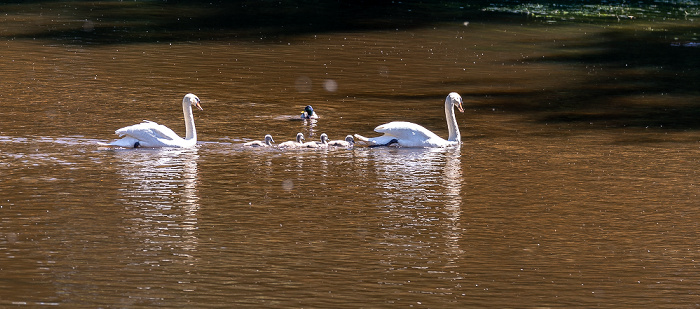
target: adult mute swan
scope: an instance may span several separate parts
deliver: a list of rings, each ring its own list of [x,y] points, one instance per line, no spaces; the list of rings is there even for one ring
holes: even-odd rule
[[[395,143],[402,147],[444,147],[461,144],[461,138],[454,111],[455,105],[463,114],[462,100],[461,96],[456,92],[452,92],[446,97],[445,104],[445,112],[449,135],[447,141],[420,125],[414,123],[399,121],[391,122],[378,126],[373,130],[379,133],[384,133],[384,136],[369,138],[356,134],[355,137],[362,143],[371,147],[376,146],[388,146]]]
[[[309,148],[324,148],[328,146],[328,141],[329,139],[326,133],[322,133],[320,137],[321,142],[316,142],[314,141],[305,143],[304,146],[304,147]]]
[[[189,93],[183,97],[182,105],[186,128],[186,136],[184,139],[180,137],[173,131],[169,128],[151,121],[145,120],[141,123],[121,128],[114,132],[122,138],[111,143],[109,145],[129,148],[148,147],[168,147],[187,148],[194,147],[197,141],[197,137],[192,110],[192,105],[196,106],[199,110],[203,110],[200,104],[200,100],[196,95]]]
[[[289,141],[281,143],[278,147],[281,148],[294,148],[301,147],[305,144],[302,141],[305,139],[303,133],[297,133],[296,137],[296,141]]]
[[[272,145],[270,144],[275,142],[274,141],[271,135],[267,134],[264,138],[264,141],[255,141],[244,143],[243,146],[252,147],[268,147]]]
[[[354,139],[352,135],[347,135],[345,139],[343,140],[333,140],[328,142],[329,147],[330,146],[341,147],[348,147],[353,146],[354,142]]]
[[[311,105],[307,105],[301,115],[301,118],[304,119],[318,119],[320,116],[316,113],[314,111]]]

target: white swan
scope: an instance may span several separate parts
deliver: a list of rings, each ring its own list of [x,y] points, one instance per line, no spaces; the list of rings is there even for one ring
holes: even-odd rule
[[[328,146],[343,147],[349,147],[353,146],[354,142],[354,139],[352,135],[347,135],[345,139],[343,140],[333,140],[328,142]]]
[[[304,147],[309,148],[323,148],[328,147],[328,141],[329,139],[326,133],[322,133],[320,137],[321,142],[316,142],[314,141],[305,143],[304,146]]]
[[[179,136],[169,128],[151,121],[145,120],[141,123],[121,128],[114,132],[122,138],[111,143],[109,145],[114,146],[131,148],[146,147],[169,147],[188,148],[196,146],[197,138],[192,111],[192,105],[196,106],[199,110],[203,110],[200,104],[199,98],[195,95],[190,93],[183,98],[182,105],[186,128],[186,136],[184,139]]]
[[[267,134],[264,138],[264,141],[255,141],[244,143],[243,146],[250,147],[268,147],[272,145],[270,144],[275,142],[274,141],[271,135]]]
[[[461,138],[454,111],[455,105],[460,112],[464,112],[462,105],[462,97],[454,91],[446,97],[445,104],[445,111],[449,134],[447,141],[424,127],[414,123],[398,121],[388,123],[378,126],[373,130],[379,133],[384,133],[384,135],[379,137],[369,138],[356,134],[355,137],[362,143],[371,147],[376,146],[387,146],[395,143],[402,147],[444,147],[461,144]]]
[[[294,148],[301,147],[305,144],[302,141],[305,139],[303,133],[297,133],[296,137],[296,141],[289,141],[279,144],[278,148]]]
[[[301,115],[301,118],[304,119],[317,119],[321,117],[316,113],[314,111],[311,105],[307,105]]]

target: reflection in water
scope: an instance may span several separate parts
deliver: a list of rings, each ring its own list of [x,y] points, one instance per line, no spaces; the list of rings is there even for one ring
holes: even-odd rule
[[[316,139],[315,129],[317,125],[318,119],[303,119],[303,123],[304,127],[306,127],[307,134],[306,135],[310,140],[312,139]]]
[[[460,196],[462,184],[462,175],[460,147],[439,149],[379,149],[367,152],[373,161],[377,174],[378,186],[382,187],[380,194],[382,202],[379,206],[384,217],[382,241],[387,250],[385,263],[390,271],[400,271],[409,268],[424,269],[426,274],[436,274],[450,285],[444,288],[453,288],[455,283],[449,283],[461,277],[453,270],[462,253],[459,242],[463,236],[463,230],[460,223],[462,200]],[[408,278],[402,282],[395,282],[395,284],[406,284],[412,280]]]
[[[169,295],[165,286],[177,286],[184,290],[191,288],[187,281],[188,272],[196,259],[199,200],[197,185],[199,181],[197,163],[199,150],[97,150],[97,141],[76,137],[20,137],[0,136],[0,157],[3,180],[0,184],[0,191],[7,193],[0,207],[3,225],[0,229],[0,247],[7,247],[1,239],[11,239],[14,253],[20,258],[15,262],[0,250],[0,264],[17,269],[12,273],[5,273],[9,277],[22,278],[34,274],[36,278],[50,278],[52,284],[44,284],[38,289],[32,279],[22,284],[12,284],[15,296],[11,300],[39,304],[47,300],[69,304],[85,303],[88,299],[99,304],[119,304],[129,306],[139,302],[161,299]],[[32,220],[32,225],[19,220],[7,221],[9,210]],[[8,298],[2,295],[0,305],[8,304]],[[28,267],[33,260],[39,267]],[[42,229],[31,229],[40,223]],[[101,297],[94,296],[98,289]]]
[[[197,212],[199,208],[199,200],[196,187],[198,176],[197,165],[198,149],[189,149],[129,150],[120,150],[116,152],[117,157],[123,161],[123,165],[119,168],[118,172],[123,177],[122,200],[133,223],[128,228],[134,237],[143,240],[143,250],[157,251],[168,249],[173,251],[173,255],[181,257],[183,262],[193,263],[193,256],[189,253],[196,249],[197,239],[195,232],[197,228]]]
[[[445,154],[445,165],[443,168],[444,177],[443,178],[443,187],[445,191],[445,213],[448,215],[446,219],[450,221],[449,225],[450,227],[446,234],[446,246],[450,249],[452,254],[456,257],[462,252],[459,247],[459,240],[462,236],[462,229],[460,225],[461,207],[462,203],[461,194],[462,179],[461,158],[460,147],[448,149]]]
[[[9,5],[2,22],[3,96],[21,104],[7,104],[0,126],[0,270],[0,308],[10,301],[54,302],[65,307],[241,307],[340,307],[351,303],[358,307],[513,307],[549,307],[583,303],[589,307],[646,302],[664,303],[666,307],[688,307],[697,302],[697,243],[693,236],[697,229],[697,108],[696,47],[669,45],[691,41],[690,23],[663,22],[643,30],[638,22],[610,25],[565,21],[554,24],[531,23],[521,18],[463,24],[464,10],[438,24],[376,31],[307,32],[263,38],[234,37],[235,29],[185,28],[203,39],[166,41],[153,34],[127,41],[95,39],[93,35],[126,33],[119,22],[92,18],[93,2],[77,7],[60,2]],[[349,133],[372,131],[373,125],[403,118],[435,129],[444,127],[444,114],[433,109],[436,99],[456,90],[473,100],[460,128],[471,133],[470,145],[461,149],[242,150],[242,140],[271,134],[279,142],[293,139],[298,131],[314,142],[322,132],[337,140]],[[124,119],[148,119],[170,123],[182,121],[158,112],[186,88],[214,101],[202,116],[200,149],[97,151],[87,136],[106,142]],[[304,105],[313,105],[323,118],[304,121],[298,116]],[[161,12],[162,4],[147,10],[129,4],[125,12]],[[224,34],[232,40],[206,40]],[[182,6],[167,14],[181,16]],[[461,165],[460,151],[470,157]]]

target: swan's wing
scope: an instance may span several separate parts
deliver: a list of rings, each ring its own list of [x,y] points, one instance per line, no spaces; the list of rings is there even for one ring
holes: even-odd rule
[[[380,145],[388,143],[395,139],[397,144],[402,147],[447,147],[456,143],[448,141],[438,136],[434,133],[420,125],[414,123],[397,121],[381,125],[374,130],[385,135],[375,138],[370,138],[370,141]]]
[[[151,121],[145,120],[141,123],[121,128],[114,132],[120,136],[129,136],[142,141],[146,141],[154,139],[165,140],[177,140],[181,139],[176,133],[166,126]]]
[[[406,140],[423,141],[438,138],[436,139],[441,139],[440,137],[422,126],[411,122],[396,121],[381,125],[375,128],[375,132],[381,133],[390,136],[399,140]]]

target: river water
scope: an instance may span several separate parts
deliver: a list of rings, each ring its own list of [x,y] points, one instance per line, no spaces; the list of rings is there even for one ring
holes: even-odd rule
[[[99,27],[85,21],[53,19],[39,14],[5,14],[0,51],[3,112],[0,137],[0,306],[123,307],[415,307],[438,308],[495,307],[696,307],[699,303],[698,197],[699,137],[698,49],[691,37],[698,25],[693,21],[653,22],[626,20],[600,24],[568,22],[546,23],[524,19],[492,21],[455,20],[416,27],[294,34],[269,39],[159,40],[92,41],[89,37],[37,36],[27,24],[43,29],[80,23],[87,34]],[[463,146],[444,149],[365,148],[310,150],[246,149],[240,144],[272,134],[277,142],[292,140],[298,131],[315,140],[322,132],[337,140],[354,133],[374,137],[373,127],[392,120],[415,121],[446,138],[443,101],[452,90],[464,96],[465,114],[457,114]],[[199,140],[195,149],[107,149],[98,145],[115,139],[114,130],[146,119],[165,124],[184,136],[180,101],[187,92],[198,94],[204,111],[194,111]],[[306,122],[296,119],[309,103],[322,118]]]

